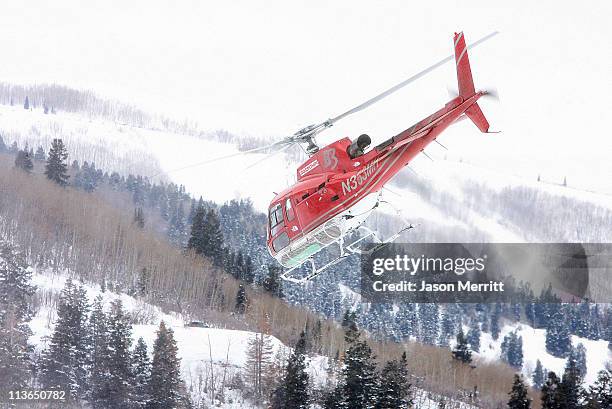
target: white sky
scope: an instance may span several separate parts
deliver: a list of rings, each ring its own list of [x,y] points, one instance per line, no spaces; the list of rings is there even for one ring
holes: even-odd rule
[[[556,181],[568,174],[568,184],[612,192],[612,136],[606,122],[611,106],[612,47],[608,28],[612,2],[602,0],[585,3],[558,1],[520,2],[494,2],[482,0],[472,2],[342,1],[116,1],[90,2],[65,0],[4,2],[0,6],[0,80],[19,82],[54,82],[93,90],[170,116],[194,118],[208,129],[220,128],[260,136],[280,137],[300,127],[336,115],[409,76],[452,52],[452,32],[463,30],[469,43],[496,29],[502,33],[469,53],[477,88],[497,87],[502,102],[484,101],[480,103],[493,128],[504,132],[496,135],[481,135],[467,120],[453,127],[441,139],[451,150],[449,156],[462,157],[478,165],[535,178],[537,173]],[[364,112],[347,119],[320,137],[322,143],[368,131],[377,142],[397,133],[448,101],[447,87],[456,87],[454,67],[450,64]],[[432,146],[432,156],[443,157],[444,151]]]

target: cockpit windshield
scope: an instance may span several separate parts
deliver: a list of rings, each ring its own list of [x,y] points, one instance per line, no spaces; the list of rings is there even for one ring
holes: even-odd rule
[[[284,225],[283,211],[280,203],[276,205],[271,207],[269,215],[271,235],[274,236],[278,229]]]

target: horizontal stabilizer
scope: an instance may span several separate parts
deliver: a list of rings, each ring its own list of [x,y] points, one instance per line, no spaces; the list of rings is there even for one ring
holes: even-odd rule
[[[477,103],[473,103],[465,112],[465,113],[472,121],[478,128],[482,133],[487,133],[489,129],[489,124],[486,118]]]

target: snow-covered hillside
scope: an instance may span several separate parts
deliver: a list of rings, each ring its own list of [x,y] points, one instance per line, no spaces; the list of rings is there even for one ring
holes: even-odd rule
[[[232,157],[221,161],[198,165],[208,160],[238,153],[238,146],[201,137],[114,123],[103,119],[93,119],[77,114],[58,113],[45,115],[41,109],[25,110],[20,106],[0,106],[0,134],[8,145],[17,142],[18,146],[48,147],[53,138],[61,137],[67,145],[71,160],[95,162],[98,167],[108,171],[129,172],[149,177],[153,180],[168,179],[183,185],[196,197],[201,196],[219,203],[236,198],[250,198],[257,209],[264,212],[274,193],[284,189],[295,181],[295,170],[298,164],[293,155],[277,154],[264,159],[264,153]],[[509,172],[497,171],[446,158],[445,150],[434,144],[429,151],[435,162],[420,156],[383,191],[386,200],[402,211],[403,218],[422,225],[416,230],[416,240],[494,241],[503,242],[548,241],[568,241],[570,237],[542,237],[507,222],[503,216],[489,213],[489,197],[477,198],[468,188],[478,184],[496,194],[504,189],[524,187],[560,200],[571,200],[612,210],[612,196],[572,188],[570,179],[569,187],[561,186],[562,174],[557,181],[543,179],[538,183],[536,174],[529,179]],[[437,202],[427,197],[430,192],[444,194],[444,202]],[[444,236],[428,234],[435,230],[442,232]],[[584,241],[595,240],[586,236],[577,238]],[[422,188],[415,192],[415,181]],[[382,207],[390,216],[395,213]],[[410,241],[415,234],[410,232]]]
[[[178,349],[178,355],[181,360],[182,378],[191,392],[194,402],[209,399],[208,393],[203,391],[211,384],[202,385],[204,378],[218,377],[217,383],[224,374],[226,379],[230,379],[244,369],[247,358],[248,342],[256,333],[246,331],[212,328],[188,327],[183,316],[163,313],[159,307],[149,304],[123,293],[119,294],[108,291],[102,292],[99,286],[85,285],[90,303],[99,295],[103,296],[103,304],[108,308],[113,300],[120,299],[124,308],[138,323],[133,325],[132,336],[134,343],[142,336],[151,354],[159,325],[162,320],[173,330]],[[35,353],[39,353],[45,348],[52,333],[56,314],[55,308],[44,304],[37,312],[30,324],[33,333],[29,342],[35,346]],[[67,276],[50,274],[46,272],[34,271],[32,275],[32,282],[37,288],[39,294],[44,294],[47,299],[54,295],[58,295],[66,282]],[[326,368],[327,358],[320,356],[314,356],[309,359],[308,371],[314,386],[325,383],[327,376]],[[224,390],[227,397],[225,404],[217,407],[228,409],[256,407],[244,400],[236,391]],[[274,354],[287,356],[292,350],[274,337],[270,336]]]
[[[190,391],[194,403],[203,402],[221,409],[257,409],[258,405],[243,398],[238,390],[227,389],[223,391],[224,402],[220,402],[217,398],[211,396],[211,384],[203,380],[217,377],[217,384],[223,376],[228,380],[243,370],[247,360],[248,342],[256,333],[246,331],[186,326],[185,318],[178,314],[162,312],[160,308],[123,293],[119,294],[109,291],[102,291],[99,286],[84,284],[90,303],[98,296],[102,296],[104,306],[108,308],[112,301],[120,299],[124,308],[135,320],[148,322],[132,325],[132,337],[134,342],[142,336],[151,354],[159,324],[163,320],[167,326],[173,330],[181,363],[182,377]],[[53,331],[56,314],[54,307],[43,304],[29,323],[33,333],[28,341],[34,346],[34,354],[38,355],[47,347],[49,339]],[[38,294],[48,300],[59,294],[67,279],[67,275],[32,270],[32,282]],[[322,387],[327,383],[328,373],[327,368],[328,358],[318,355],[307,358],[309,378],[312,387]],[[437,409],[442,397],[421,388],[413,388],[413,399],[417,409]],[[274,353],[280,356],[288,356],[292,350],[276,338],[270,336]],[[445,399],[448,405],[457,409],[471,409],[475,406],[460,401]],[[221,391],[217,390],[217,396]]]
[[[263,154],[252,154],[246,157],[240,156],[202,166],[192,166],[211,159],[239,152],[235,145],[222,143],[199,137],[120,124],[101,119],[92,119],[76,114],[61,113],[45,115],[41,109],[25,110],[20,106],[10,106],[0,105],[0,134],[8,146],[15,141],[21,149],[27,144],[35,149],[41,145],[47,150],[54,138],[62,138],[68,148],[70,160],[94,162],[98,168],[110,171],[117,171],[124,174],[131,173],[148,177],[154,181],[167,180],[166,174],[174,183],[183,184],[194,197],[201,196],[219,203],[236,198],[251,198],[257,208],[264,210],[276,191],[280,191],[294,179],[294,164],[290,163],[282,156],[274,156],[262,162]]]
[[[524,324],[511,324],[503,327],[497,340],[493,340],[490,333],[483,333],[481,337],[480,353],[475,354],[485,360],[499,360],[501,355],[501,343],[506,335],[514,331],[523,339],[523,363],[522,372],[526,379],[531,379],[537,360],[541,361],[543,367],[558,374],[563,374],[567,360],[566,358],[557,358],[547,352],[545,342],[547,332],[543,329],[536,329]],[[571,340],[574,347],[581,343],[585,346],[587,371],[584,383],[591,384],[596,380],[598,372],[607,368],[612,362],[612,353],[608,348],[608,342],[603,340],[591,340],[573,335]]]

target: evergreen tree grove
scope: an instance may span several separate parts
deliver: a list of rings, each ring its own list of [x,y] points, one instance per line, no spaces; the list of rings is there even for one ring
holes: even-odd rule
[[[31,172],[33,168],[33,164],[29,153],[27,149],[27,148],[23,150],[21,150],[18,152],[14,163],[16,168],[23,170],[26,172],[30,173]]]
[[[47,388],[64,390],[77,399],[83,399],[86,395],[87,386],[86,381],[88,362],[88,339],[87,316],[89,307],[87,301],[85,288],[75,285],[68,279],[61,293],[57,309],[57,319],[48,350],[44,355],[42,369],[42,383]]]
[[[377,402],[374,409],[407,409],[412,407],[413,403],[410,390],[411,386],[408,379],[407,361],[406,352],[403,352],[401,358],[397,360],[388,361],[381,371]]]
[[[27,267],[24,257],[8,244],[0,241],[0,390],[5,391],[23,389],[30,377],[29,370],[30,361],[29,356],[30,348],[28,344],[28,338],[31,332],[27,322],[31,318],[31,313],[28,299],[34,293],[34,289],[30,284],[31,275]]]

